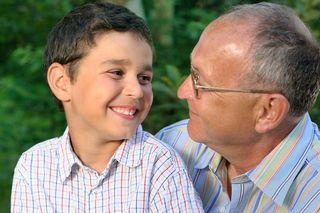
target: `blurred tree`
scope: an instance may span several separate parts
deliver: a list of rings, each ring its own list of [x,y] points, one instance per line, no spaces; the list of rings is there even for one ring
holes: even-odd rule
[[[70,1],[65,0],[55,1],[45,0],[41,1],[35,0],[0,0],[0,23],[1,27],[0,36],[0,50],[2,54],[0,58],[0,157],[0,186],[1,190],[0,199],[1,212],[9,212],[10,194],[13,169],[21,153],[34,144],[47,138],[60,135],[65,126],[63,114],[59,112],[46,85],[42,67],[42,54],[46,39],[48,33],[56,22],[76,5],[84,3],[84,0]]]
[[[166,47],[171,47],[173,43],[173,37],[172,30],[173,32],[174,11],[174,1],[163,0],[159,0],[154,3],[154,8],[150,17],[152,22],[153,33],[154,41],[158,43],[160,45]]]
[[[101,2],[111,2],[117,4],[122,5],[128,8],[136,14],[141,17],[145,19],[145,15],[144,8],[142,2],[142,0],[111,0],[105,0]]]

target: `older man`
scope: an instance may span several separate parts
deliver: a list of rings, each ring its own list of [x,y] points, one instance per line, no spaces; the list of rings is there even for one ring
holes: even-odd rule
[[[234,8],[208,25],[202,34],[191,54],[191,74],[179,88],[178,97],[188,101],[190,119],[176,123],[160,131],[157,136],[171,145],[180,153],[188,167],[190,174],[208,212],[320,212],[320,136],[316,125],[311,121],[308,113],[315,101],[320,87],[320,52],[319,47],[307,28],[299,18],[287,7],[270,3],[259,3],[250,5],[243,5]]]

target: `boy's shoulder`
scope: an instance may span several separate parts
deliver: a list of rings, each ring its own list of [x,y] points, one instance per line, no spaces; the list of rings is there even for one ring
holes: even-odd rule
[[[168,165],[170,164],[173,168],[180,170],[180,169],[184,169],[185,167],[181,158],[177,151],[172,148],[171,146],[159,139],[155,137],[155,136],[148,132],[144,131],[144,135],[145,135],[143,143],[144,143],[144,149],[143,158],[145,158],[149,155],[153,156],[154,160]]]
[[[60,137],[56,137],[54,138],[48,139],[44,141],[38,143],[34,145],[24,152],[23,155],[30,155],[35,154],[40,152],[45,153],[49,153],[53,150],[57,149],[58,147]]]
[[[48,162],[50,159],[50,163],[54,164],[56,163],[51,161],[54,160],[58,161],[59,150],[61,147],[61,141],[63,140],[63,136],[59,137],[57,137],[45,140],[34,145],[24,152],[22,154],[19,159],[15,169],[20,171],[21,173],[26,172],[32,168],[33,170],[39,164],[49,163]]]
[[[156,153],[167,153],[167,152],[173,155],[177,155],[176,154],[175,150],[163,141],[158,138],[152,134],[146,131],[144,131],[145,139],[144,137],[144,142],[146,146],[150,146],[150,148],[153,148]]]
[[[22,154],[20,157],[18,164],[24,163],[25,164],[29,162],[30,163],[36,159],[39,160],[42,158],[44,158],[49,155],[55,154],[58,148],[59,140],[59,138],[52,138],[45,141],[38,143],[34,145],[24,152]]]
[[[61,148],[62,142],[66,142],[65,143],[69,141],[69,129],[67,126],[66,128],[61,136],[57,137],[54,137],[38,143],[34,145],[24,152],[21,157],[26,156],[38,155],[38,154],[46,156],[47,155],[49,155],[55,152],[60,148]]]

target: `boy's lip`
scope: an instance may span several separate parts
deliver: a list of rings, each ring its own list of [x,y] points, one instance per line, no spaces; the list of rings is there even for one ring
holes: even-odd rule
[[[124,118],[129,119],[133,119],[135,116],[139,111],[139,109],[137,107],[133,106],[110,106],[110,109],[117,114]]]

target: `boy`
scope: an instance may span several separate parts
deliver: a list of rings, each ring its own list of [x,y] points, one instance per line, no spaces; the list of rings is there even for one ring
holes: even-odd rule
[[[143,20],[123,7],[107,3],[98,3],[85,5],[72,11],[55,26],[49,36],[44,56],[48,85],[65,113],[68,126],[61,137],[51,139],[36,145],[22,155],[16,167],[12,187],[11,212],[202,212],[201,202],[196,193],[181,160],[175,152],[149,134],[143,131],[140,125],[149,111],[153,98],[151,81],[152,77],[152,43],[150,33]]]

